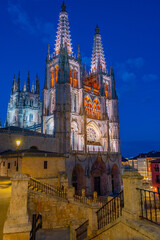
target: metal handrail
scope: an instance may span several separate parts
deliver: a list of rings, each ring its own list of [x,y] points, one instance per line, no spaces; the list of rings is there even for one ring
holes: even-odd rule
[[[28,185],[28,188],[33,190],[36,191],[37,191],[47,194],[54,196],[56,196],[61,197],[66,199],[67,197],[67,195],[66,190],[59,187],[50,186],[50,185],[43,183],[39,181],[38,180],[31,177],[30,178]]]
[[[145,219],[154,223],[160,225],[160,193],[156,192],[155,192],[148,190],[137,188],[137,189],[140,193],[140,201],[141,209],[140,218]]]
[[[97,214],[98,229],[100,229],[117,219],[118,217],[122,215],[122,208],[124,207],[123,192],[122,190],[119,194],[118,194],[112,199],[105,204],[96,212]]]
[[[82,224],[76,229],[75,228],[76,234],[76,240],[82,240],[86,238],[87,236],[87,231],[89,223],[89,220],[86,221]]]

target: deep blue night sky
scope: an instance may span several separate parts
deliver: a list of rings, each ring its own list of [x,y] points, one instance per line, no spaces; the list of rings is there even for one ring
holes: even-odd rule
[[[112,61],[115,72],[117,92],[119,97],[120,128],[121,134],[121,147],[123,156],[134,156],[139,153],[154,150],[160,151],[160,63],[159,59],[160,51],[160,0],[98,0],[90,0],[72,1],[66,0],[67,9],[69,16],[73,52],[77,54],[78,43],[81,47],[81,52],[83,59],[87,64],[88,70],[90,69],[90,61],[93,44],[94,29],[97,24],[99,25],[108,69]],[[13,75],[21,71],[21,87],[27,78],[27,72],[30,71],[31,83],[35,78],[37,72],[40,78],[41,89],[43,88],[44,80],[45,61],[48,43],[51,43],[51,50],[53,51],[55,42],[59,11],[62,1],[50,0],[12,0],[6,1],[2,0],[0,8],[0,76],[1,80],[0,97],[0,116],[3,125],[6,117],[7,106],[12,86]]]

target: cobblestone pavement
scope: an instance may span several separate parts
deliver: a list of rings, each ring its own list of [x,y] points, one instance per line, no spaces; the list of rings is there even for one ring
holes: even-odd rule
[[[70,238],[70,232],[69,228],[60,228],[60,229],[44,230],[40,230],[38,231],[36,236],[36,240],[69,240]]]

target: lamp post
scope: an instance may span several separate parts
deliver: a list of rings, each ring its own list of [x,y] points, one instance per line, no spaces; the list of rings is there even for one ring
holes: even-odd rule
[[[20,140],[16,140],[17,152],[17,158],[16,171],[18,171],[18,163],[19,151],[19,147],[21,143],[21,141]]]

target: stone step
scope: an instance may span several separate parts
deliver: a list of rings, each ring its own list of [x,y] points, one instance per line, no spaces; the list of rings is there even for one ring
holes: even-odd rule
[[[48,229],[46,230],[42,229],[38,231],[37,232],[36,236],[36,240],[70,240],[70,229],[68,228],[60,228],[58,229],[54,229],[48,230]]]

